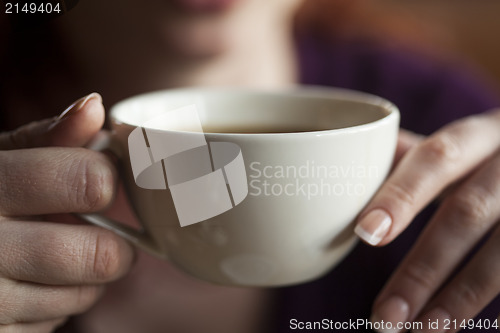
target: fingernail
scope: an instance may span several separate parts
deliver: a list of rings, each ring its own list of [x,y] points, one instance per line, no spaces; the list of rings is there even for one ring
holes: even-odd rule
[[[401,331],[397,328],[399,323],[405,323],[409,316],[409,307],[407,302],[402,298],[398,296],[393,296],[380,304],[372,315],[370,320],[374,328],[378,328],[376,331],[380,333],[395,333]]]
[[[51,129],[64,120],[68,118],[75,113],[82,109],[85,104],[89,101],[93,99],[98,100],[96,101],[102,102],[102,98],[99,94],[94,92],[77,100],[63,111],[59,116],[55,118],[51,125],[49,126],[49,130]]]
[[[374,246],[379,244],[383,238],[387,235],[392,224],[392,220],[390,216],[384,210],[380,209],[374,209],[365,216],[361,220],[357,225],[354,230],[357,235],[367,243]]]
[[[451,317],[448,312],[441,308],[435,308],[427,313],[416,321],[422,323],[422,329],[418,330],[413,330],[413,333],[439,333],[446,332],[445,325],[451,323]]]

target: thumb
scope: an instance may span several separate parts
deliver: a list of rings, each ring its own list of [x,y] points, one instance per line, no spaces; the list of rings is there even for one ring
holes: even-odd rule
[[[104,123],[105,114],[101,96],[96,93],[92,93],[76,101],[65,110],[57,117],[34,122],[28,124],[9,132],[0,133],[0,150],[6,150],[30,148],[49,146],[56,146],[75,147],[84,146],[100,130]]]

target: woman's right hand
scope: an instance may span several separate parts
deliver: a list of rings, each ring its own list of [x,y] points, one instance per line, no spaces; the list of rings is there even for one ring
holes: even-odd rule
[[[0,332],[51,332],[69,316],[84,312],[96,302],[103,290],[104,285],[123,276],[129,269],[133,260],[133,250],[129,244],[109,231],[94,226],[50,222],[55,220],[70,221],[72,217],[63,213],[78,212],[92,212],[101,210],[111,203],[115,189],[116,172],[107,157],[101,153],[82,148],[102,127],[104,120],[104,110],[99,94],[92,94],[77,101],[59,117],[29,124],[11,132],[0,134]]]

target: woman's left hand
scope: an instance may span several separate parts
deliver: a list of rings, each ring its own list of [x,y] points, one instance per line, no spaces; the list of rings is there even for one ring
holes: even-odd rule
[[[436,198],[440,198],[441,205],[411,250],[390,279],[375,301],[372,321],[398,323],[414,321],[423,323],[422,332],[430,331],[429,322],[439,321],[439,328],[431,332],[455,332],[460,330],[460,323],[466,323],[488,305],[500,292],[500,109],[485,114],[473,116],[454,122],[409,148],[397,164],[392,173],[369,204],[362,212],[356,228],[358,235],[369,244],[378,246],[387,244],[397,237],[423,208]],[[471,250],[491,231],[490,236],[461,270],[455,274],[458,265],[469,255]],[[381,330],[385,332],[398,332],[393,326],[393,330]]]

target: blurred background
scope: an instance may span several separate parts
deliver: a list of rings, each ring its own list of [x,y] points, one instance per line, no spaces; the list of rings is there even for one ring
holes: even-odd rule
[[[486,77],[500,95],[500,22],[499,18],[500,10],[500,1],[494,0],[414,0],[309,0],[305,5],[298,19],[299,22],[306,22],[311,17],[322,17],[321,21],[314,20],[323,30],[334,29],[346,38],[374,38],[382,40],[386,43],[405,46],[449,62],[457,62],[461,65]],[[323,10],[329,6],[332,10]]]
[[[355,0],[307,0],[297,18],[299,25],[314,25],[322,31],[335,31],[335,35],[347,38],[374,38],[386,43],[398,44],[449,62],[456,62],[490,79],[490,83],[500,95],[500,22],[498,18],[500,11],[500,1],[496,0]],[[5,50],[9,24],[5,12],[0,11],[0,59]],[[74,4],[77,0],[65,0]]]

